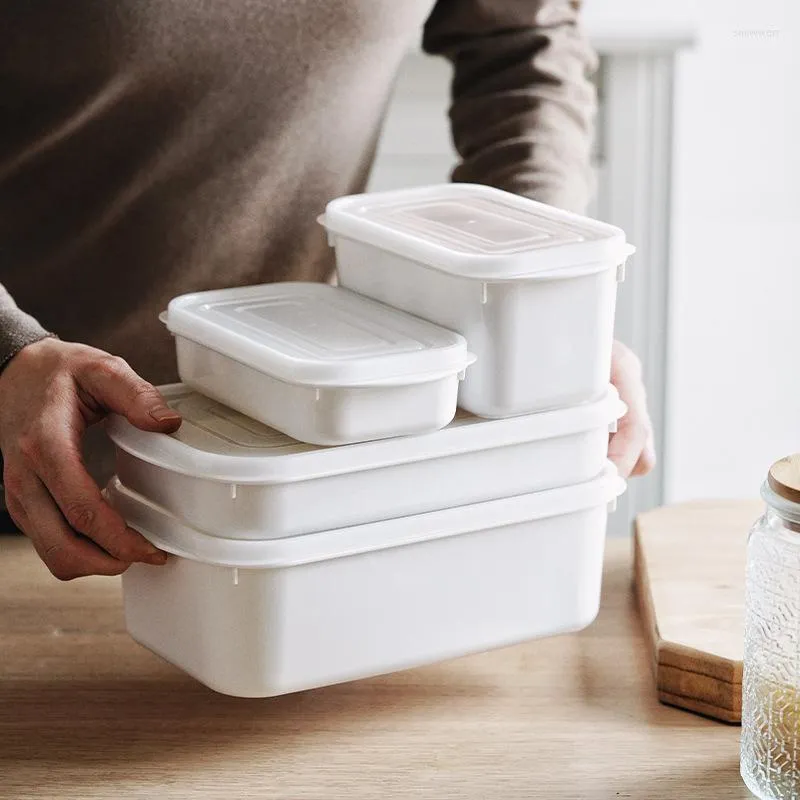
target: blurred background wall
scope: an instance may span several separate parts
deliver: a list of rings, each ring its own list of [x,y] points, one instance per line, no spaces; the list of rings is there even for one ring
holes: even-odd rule
[[[798,325],[800,306],[800,254],[796,243],[800,228],[800,52],[800,5],[794,0],[701,0],[694,11],[698,44],[679,58],[676,84],[674,186],[672,209],[672,243],[665,488],[667,500],[712,496],[736,497],[755,494],[772,460],[800,449],[800,367]]]

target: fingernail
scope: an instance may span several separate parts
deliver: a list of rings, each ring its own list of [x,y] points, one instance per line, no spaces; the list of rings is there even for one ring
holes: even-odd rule
[[[160,406],[154,408],[149,411],[150,416],[159,423],[166,422],[178,422],[181,418],[179,414],[167,406]]]
[[[149,564],[156,566],[160,566],[165,564],[168,560],[168,556],[165,552],[157,551],[144,557],[144,561]]]

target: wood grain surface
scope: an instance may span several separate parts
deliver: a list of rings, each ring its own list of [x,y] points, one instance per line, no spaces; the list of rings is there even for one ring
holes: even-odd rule
[[[749,797],[738,776],[738,729],[658,704],[631,585],[630,541],[610,541],[602,610],[596,623],[580,634],[558,637],[404,673],[275,699],[245,700],[216,695],[134,643],[124,632],[118,579],[98,578],[63,584],[51,579],[22,538],[0,536],[0,796],[5,800],[93,798],[347,798],[351,800],[394,798],[563,798],[573,800],[644,798],[659,800]]]
[[[658,509],[639,516],[635,531],[635,584],[651,655],[659,697],[664,702],[732,723],[741,722],[741,699],[746,541],[749,529],[764,508],[762,502],[699,502]]]

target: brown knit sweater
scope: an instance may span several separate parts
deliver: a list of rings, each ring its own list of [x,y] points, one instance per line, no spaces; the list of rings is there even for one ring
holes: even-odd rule
[[[172,296],[189,291],[286,279],[323,280],[331,274],[331,255],[315,220],[329,199],[363,189],[386,104],[400,60],[424,29],[424,48],[454,62],[452,118],[454,141],[462,159],[453,178],[488,183],[571,209],[583,209],[589,194],[589,147],[595,95],[587,78],[595,59],[576,24],[578,0],[438,0],[365,0],[5,0],[0,27],[0,365],[49,330],[68,340],[87,342],[126,358],[139,373],[155,383],[175,379],[172,343],[156,317]]]

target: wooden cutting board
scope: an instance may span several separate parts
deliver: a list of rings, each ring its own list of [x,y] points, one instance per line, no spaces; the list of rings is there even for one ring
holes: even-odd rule
[[[652,656],[657,691],[662,702],[731,723],[740,723],[742,670],[744,602],[744,580],[747,534],[754,520],[762,513],[763,504],[755,501],[704,501],[662,508],[640,515],[636,521],[634,539],[634,584]]]

